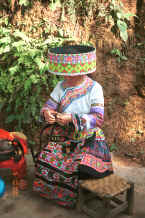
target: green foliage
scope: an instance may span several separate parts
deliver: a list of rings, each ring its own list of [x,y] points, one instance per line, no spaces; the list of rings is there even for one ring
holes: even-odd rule
[[[97,17],[103,18],[104,17],[105,18],[105,22],[109,22],[111,25],[111,30],[115,36],[118,36],[119,35],[121,39],[125,42],[127,41],[128,37],[128,32],[127,34],[128,26],[128,25],[130,21],[130,17],[135,16],[135,15],[129,12],[126,12],[126,10],[122,2],[117,0],[106,1],[102,2],[104,3],[96,2],[96,0],[81,0],[83,1],[75,0],[64,0],[63,3],[63,7],[66,8],[69,15],[74,23],[76,22],[76,16],[79,15],[83,16],[83,19],[85,19],[85,15],[87,17],[94,16],[93,14],[93,10],[97,8],[98,14],[97,12]]]
[[[6,2],[5,6],[8,2],[8,6],[10,7],[14,7],[15,3],[17,5],[23,6],[27,6],[31,5],[32,2],[33,4],[33,0],[8,0],[4,2]],[[52,2],[54,1],[52,0],[51,0]],[[40,0],[40,1],[41,1],[42,0]],[[46,1],[47,1],[48,0],[46,0]]]
[[[10,123],[16,121],[18,129],[21,129],[23,125],[33,123],[38,120],[39,112],[42,105],[46,99],[44,99],[44,93],[49,93],[51,88],[59,81],[56,76],[49,75],[48,70],[48,66],[47,57],[48,47],[53,46],[59,45],[63,42],[62,38],[61,40],[54,39],[52,44],[52,39],[48,38],[47,40],[43,41],[43,39],[33,39],[29,37],[24,33],[17,30],[12,30],[11,26],[6,26],[7,22],[0,20],[2,25],[0,27],[0,90],[1,94],[0,105],[0,111],[4,108],[8,116],[7,115],[6,123]]]
[[[49,6],[52,11],[55,11],[57,7],[61,7],[61,1],[59,0],[55,0],[57,1],[52,0]]]
[[[127,29],[128,29],[127,21],[130,21],[130,17],[135,15],[131,13],[125,13],[125,9],[123,3],[120,1],[112,0],[110,4],[110,15],[111,15],[114,22],[114,26],[113,24],[111,31],[115,33],[117,31],[119,31],[121,39],[124,41],[127,41],[128,37]]]
[[[109,148],[110,148],[110,152],[117,151],[118,150],[118,146],[117,148],[116,144],[111,144]]]
[[[70,17],[72,22],[75,23],[76,21],[76,14],[77,2],[74,0],[65,0],[63,4],[63,9],[64,11],[66,7],[67,12]]]
[[[115,55],[115,57],[116,57],[118,62],[120,62],[124,60],[127,60],[127,57],[124,55],[122,53],[119,49],[115,48],[111,50],[111,54]]]
[[[144,50],[145,46],[145,42],[140,42],[136,44],[137,49],[138,48],[142,48],[141,49],[143,48]]]
[[[8,0],[9,7],[11,7],[11,10],[14,11],[15,5],[25,6],[26,7],[30,5],[31,3],[31,1],[29,0]]]
[[[22,7],[22,5],[27,6],[31,3],[30,2],[29,0],[19,0],[19,3]]]
[[[127,12],[126,11],[124,6],[122,2],[117,0],[111,0],[111,1],[105,4],[104,3],[100,4],[99,9],[99,11],[98,16],[103,17],[105,17],[106,22],[108,22],[112,25],[111,30],[117,37],[118,33],[120,37],[124,42],[127,41],[128,37],[127,28],[128,30],[128,24],[130,20],[130,17],[135,16],[134,14]]]
[[[127,28],[128,30],[128,25],[130,21],[130,17],[135,16],[135,15],[129,12],[126,12],[126,10],[123,4],[120,0],[115,0],[105,1],[101,3],[99,1],[93,0],[62,0],[49,0],[49,5],[50,9],[54,11],[58,8],[62,8],[61,20],[62,22],[65,18],[65,14],[67,13],[70,17],[72,22],[75,24],[77,19],[77,16],[83,16],[84,21],[86,16],[87,17],[93,16],[93,11],[95,8],[99,8],[98,9],[97,17],[104,17],[107,22],[111,23],[111,31],[117,36],[119,35],[121,39],[125,42],[127,41],[128,37]],[[14,4],[17,2],[20,6],[24,6],[26,7],[30,5],[31,1],[29,0],[9,0],[10,4],[14,9]]]

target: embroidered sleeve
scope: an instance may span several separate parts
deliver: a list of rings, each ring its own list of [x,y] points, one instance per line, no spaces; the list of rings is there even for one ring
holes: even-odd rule
[[[62,81],[58,82],[56,86],[51,93],[50,96],[55,102],[60,103],[60,101],[63,91],[61,83],[63,82],[60,82]]]
[[[50,97],[46,103],[44,105],[41,110],[41,114],[42,113],[46,110],[56,110],[58,106],[58,103],[56,102]]]
[[[72,120],[76,130],[79,131],[87,130],[92,129],[97,127],[101,128],[103,123],[104,115],[104,100],[102,88],[97,82],[97,84],[93,89],[90,94],[90,112],[87,114],[72,114]]]
[[[45,121],[43,113],[45,113],[43,112],[47,110],[48,112],[48,110],[55,111],[57,110],[58,104],[59,103],[57,103],[50,97],[46,103],[45,103],[40,112],[40,121]]]
[[[46,103],[45,103],[40,112],[40,121],[45,121],[44,117],[43,115],[44,111],[49,110],[54,110],[56,111],[58,107],[60,100],[61,91],[60,82],[59,82],[53,90],[51,94],[50,93],[50,97]]]

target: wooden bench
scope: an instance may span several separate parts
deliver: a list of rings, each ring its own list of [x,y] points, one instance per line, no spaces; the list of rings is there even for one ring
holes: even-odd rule
[[[92,179],[84,180],[80,181],[79,196],[77,207],[79,211],[84,211],[87,215],[101,218],[101,217],[106,218],[111,218],[122,212],[126,212],[129,215],[133,215],[134,199],[134,184],[126,181],[126,180],[114,174],[110,175],[100,179]],[[97,211],[95,212],[94,207],[93,209],[89,208],[87,204],[93,199],[97,198],[102,204],[103,210],[103,214],[98,216]]]

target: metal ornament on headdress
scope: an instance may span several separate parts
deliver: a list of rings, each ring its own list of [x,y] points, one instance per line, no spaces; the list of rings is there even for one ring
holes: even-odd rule
[[[75,45],[71,46],[68,46],[52,48],[49,50],[48,55],[49,68],[49,72],[56,75],[63,75],[70,76],[83,75],[93,73],[96,69],[96,51],[94,47],[81,45]]]

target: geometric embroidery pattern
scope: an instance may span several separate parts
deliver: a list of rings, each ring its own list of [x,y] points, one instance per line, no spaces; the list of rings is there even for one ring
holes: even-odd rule
[[[74,88],[70,89],[72,88],[67,89],[66,93],[65,94],[61,99],[61,104],[59,110],[62,112],[64,112],[69,105],[75,100],[82,97],[88,93],[92,88],[94,84],[93,81],[94,80],[92,80],[88,77],[85,81],[85,83],[83,87],[80,87],[73,89]]]
[[[94,72],[96,69],[96,51],[94,47],[93,50],[85,53],[69,54],[60,54],[54,53],[49,51],[48,56],[49,71],[54,74],[59,75],[75,75],[86,74]]]
[[[82,64],[62,64],[58,63],[58,64],[50,62],[49,63],[49,71],[52,73],[59,75],[67,75],[86,74],[94,72],[96,68],[96,61],[93,61],[88,63]]]

